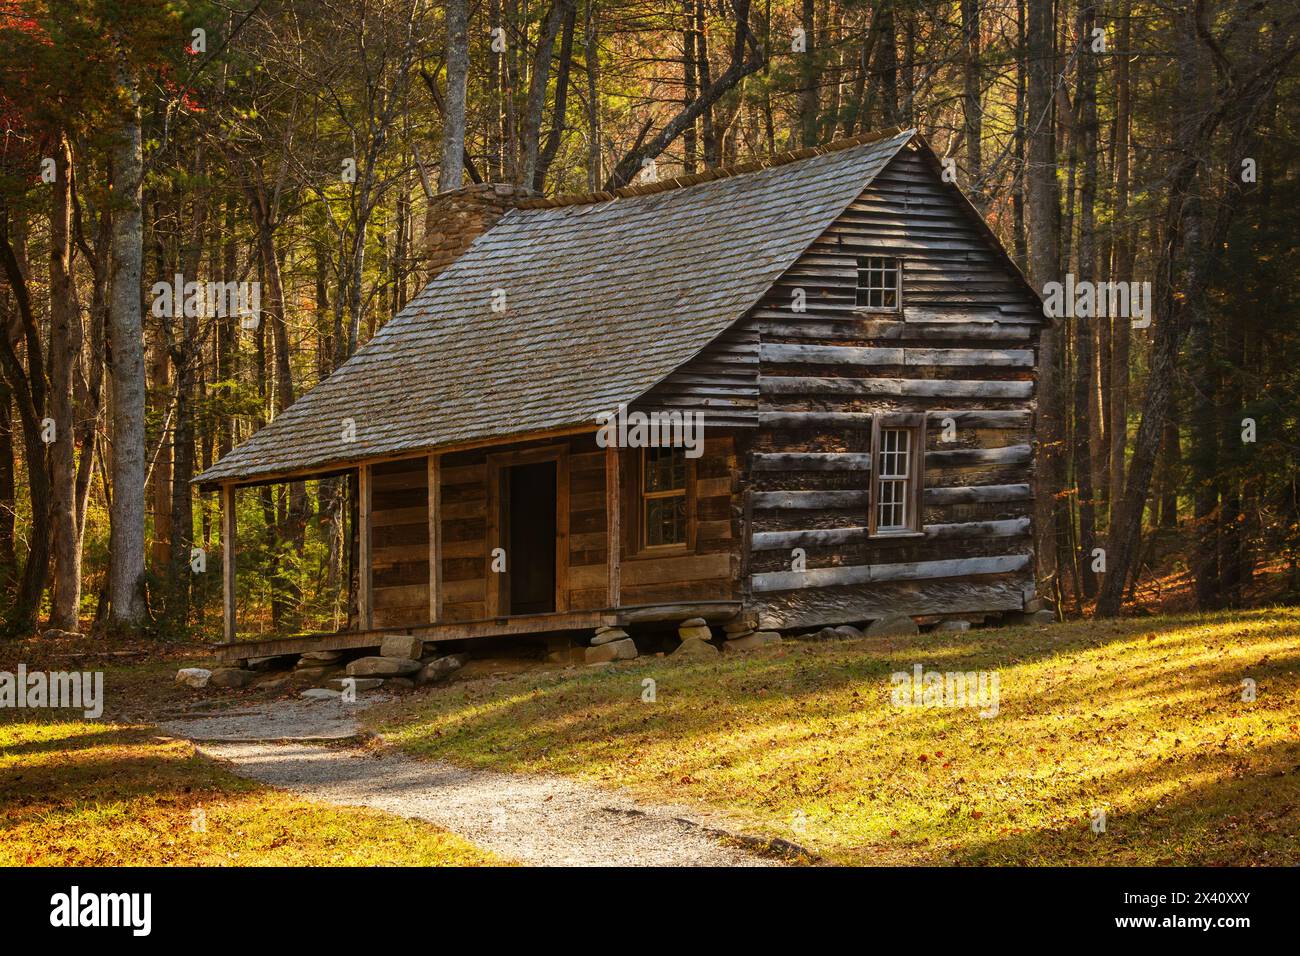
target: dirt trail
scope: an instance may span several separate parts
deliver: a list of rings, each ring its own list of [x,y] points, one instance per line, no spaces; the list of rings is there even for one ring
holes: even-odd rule
[[[780,860],[752,853],[679,807],[643,804],[621,795],[565,778],[504,773],[457,767],[444,762],[417,760],[394,751],[351,746],[323,746],[310,741],[345,741],[360,734],[356,716],[359,706],[330,700],[275,702],[209,716],[164,722],[166,732],[194,740],[201,751],[232,763],[237,773],[314,799],[342,805],[358,805],[429,821],[459,834],[505,858],[532,865],[625,866],[779,866]]]

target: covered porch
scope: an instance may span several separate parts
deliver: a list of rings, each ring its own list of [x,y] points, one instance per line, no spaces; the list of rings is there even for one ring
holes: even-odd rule
[[[235,492],[255,482],[221,483],[222,514],[223,640],[216,653],[224,661],[332,650],[359,650],[378,647],[388,635],[410,635],[431,643],[590,631],[600,627],[673,625],[697,617],[718,625],[742,612],[737,567],[741,531],[731,507],[737,470],[733,437],[718,431],[705,439],[703,456],[682,462],[679,540],[662,543],[647,529],[643,503],[643,461],[640,450],[598,447],[594,428],[584,427],[501,443],[458,447],[424,454],[362,461],[339,473],[352,476],[354,524],[347,625],[325,633],[241,635],[236,584],[238,545]],[[274,476],[277,482],[323,477],[318,473]]]

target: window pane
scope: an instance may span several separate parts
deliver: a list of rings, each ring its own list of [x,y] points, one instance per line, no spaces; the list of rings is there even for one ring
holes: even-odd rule
[[[878,463],[879,476],[883,479],[890,478],[907,478],[910,470],[910,444],[911,432],[907,429],[882,429],[880,437],[880,449]]]
[[[877,530],[898,530],[906,527],[907,500],[907,484],[905,480],[882,480],[878,484],[879,497],[877,515]]]
[[[857,305],[870,308],[895,309],[899,308],[899,262],[897,258],[874,256],[864,256],[857,259],[857,285],[855,301]]]
[[[686,521],[685,494],[668,497],[645,499],[647,546],[655,546],[686,543]]]
[[[685,450],[681,448],[646,448],[644,457],[645,465],[644,488],[645,492],[659,492],[675,490],[684,490],[686,486],[686,465]]]

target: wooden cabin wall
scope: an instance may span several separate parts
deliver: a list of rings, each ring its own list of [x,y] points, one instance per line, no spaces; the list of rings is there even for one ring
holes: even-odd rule
[[[633,554],[633,525],[640,510],[635,495],[639,453],[634,448],[621,451],[625,543],[622,558],[622,606],[736,598],[739,592],[742,512],[741,477],[734,434],[720,431],[707,435],[702,456],[693,462],[695,547],[681,553],[646,555]],[[500,447],[444,455],[442,465],[443,621],[479,620],[485,616],[485,582],[488,571],[486,457]],[[608,586],[605,463],[606,452],[590,434],[508,446],[513,451],[545,445],[566,444],[568,456],[569,545],[566,596],[569,611],[600,609],[608,606]]]
[[[621,450],[622,469],[624,549],[622,560],[622,605],[670,604],[691,601],[736,599],[739,595],[743,516],[742,471],[737,453],[737,434],[726,430],[706,430],[701,457],[689,460],[688,493],[696,503],[689,517],[692,538],[688,547],[675,552],[635,551],[636,525],[640,519],[638,489],[639,449]]]
[[[598,447],[593,436],[583,436],[570,443],[569,476],[570,535],[568,594],[569,610],[588,610],[605,608],[608,604],[608,585],[605,486],[606,450]]]
[[[373,625],[379,627],[427,623],[429,618],[427,458],[420,458],[372,465],[371,493]]]
[[[763,627],[794,627],[864,620],[888,614],[976,613],[1020,608],[1032,583],[1031,529],[1038,304],[1016,279],[950,190],[914,152],[902,152],[763,299],[748,321],[760,336],[759,422],[750,457],[752,538],[748,585]],[[884,412],[924,412],[927,422],[920,538],[868,537],[871,417]],[[855,306],[857,255],[899,256],[904,268],[902,314],[865,313]],[[805,549],[808,574],[790,574],[794,547]],[[955,441],[942,441],[945,418],[956,422]],[[806,312],[792,311],[797,288],[806,296]],[[835,459],[800,459],[807,452],[834,453]]]
[[[688,361],[651,390],[632,407],[648,412],[690,410],[703,413],[709,427],[756,427],[758,420],[759,331],[750,324],[744,323],[723,333],[698,355]]]
[[[487,565],[486,524],[487,494],[485,452],[475,452],[444,454],[441,465],[441,519],[443,620],[448,622],[482,620],[486,615],[485,569]]]

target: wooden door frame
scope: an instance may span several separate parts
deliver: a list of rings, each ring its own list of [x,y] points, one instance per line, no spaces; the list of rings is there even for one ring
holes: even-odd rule
[[[501,614],[503,577],[492,571],[492,552],[503,545],[503,504],[501,492],[502,469],[522,465],[554,462],[556,470],[555,613],[568,611],[569,504],[569,445],[552,445],[516,451],[489,453],[486,457],[487,506],[486,512],[485,615],[488,619],[510,617],[509,613]],[[507,553],[507,573],[510,567],[511,556]]]

